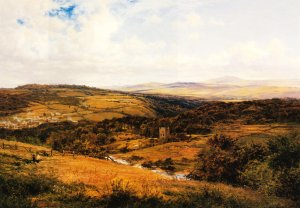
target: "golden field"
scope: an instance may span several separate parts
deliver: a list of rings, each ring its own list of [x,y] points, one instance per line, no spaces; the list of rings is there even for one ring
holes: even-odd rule
[[[22,174],[25,176],[34,172],[35,176],[44,175],[56,178],[63,183],[68,184],[80,183],[86,185],[85,194],[90,197],[100,197],[111,193],[114,181],[124,181],[130,183],[130,188],[134,189],[135,193],[141,197],[150,196],[160,197],[163,200],[170,200],[182,196],[191,192],[195,193],[205,190],[217,191],[228,198],[233,197],[237,200],[241,200],[248,201],[255,204],[259,207],[272,204],[275,206],[294,206],[290,201],[273,197],[271,198],[251,190],[242,188],[236,188],[229,185],[214,183],[190,181],[182,181],[173,179],[154,173],[149,170],[118,164],[108,161],[77,155],[74,157],[70,155],[61,156],[63,155],[55,151],[53,157],[43,157],[40,163],[28,163],[18,167],[18,174]],[[3,165],[5,160],[14,160],[19,161],[31,159],[31,153],[26,151],[21,147],[31,147],[33,151],[50,150],[46,147],[36,146],[18,142],[0,140],[0,144],[4,143],[12,145],[18,144],[18,150],[0,149],[2,171],[14,172],[14,161],[13,165]],[[57,207],[62,205],[53,201],[53,194],[48,196],[44,194],[31,199],[37,202],[39,207],[47,207],[50,205]]]
[[[52,87],[40,88],[35,85],[34,89],[29,88],[0,90],[0,97],[5,100],[7,96],[12,100],[14,95],[20,99],[7,104],[13,106],[23,105],[25,106],[16,107],[16,111],[11,114],[5,115],[6,111],[4,111],[4,115],[0,117],[0,122],[3,122],[5,127],[12,128],[32,127],[43,123],[50,122],[72,121],[76,122],[80,120],[101,121],[105,119],[119,118],[127,115],[138,116],[152,117],[156,116],[156,112],[153,109],[151,103],[143,98],[115,91],[102,90],[91,88],[85,89],[65,87]]]
[[[119,149],[125,146],[134,151],[116,154],[116,157],[128,160],[133,156],[143,157],[138,161],[132,161],[135,163],[140,164],[146,161],[152,161],[163,160],[167,158],[172,158],[175,162],[177,170],[181,172],[187,172],[191,170],[195,164],[195,158],[202,149],[206,147],[206,140],[216,134],[221,134],[226,135],[232,138],[239,138],[238,143],[265,143],[268,139],[273,137],[276,135],[283,135],[295,131],[299,131],[300,127],[300,124],[280,124],[258,125],[227,124],[229,125],[215,125],[212,133],[207,135],[191,135],[191,141],[184,141],[159,144],[152,147],[142,147],[149,143],[149,139],[146,138],[126,141],[122,139],[122,135],[118,135],[118,139],[116,143],[112,144],[112,149]],[[125,138],[129,138],[127,134]],[[138,145],[139,149],[136,149]]]

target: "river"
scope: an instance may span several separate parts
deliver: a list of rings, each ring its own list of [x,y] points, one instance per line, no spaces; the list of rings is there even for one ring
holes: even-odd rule
[[[109,155],[110,156],[106,158],[109,159],[110,157],[113,161],[119,164],[131,166],[137,168],[143,169],[147,169],[155,173],[166,177],[171,179],[180,180],[189,180],[189,178],[187,178],[185,174],[181,173],[171,173],[158,169],[149,169],[144,167],[139,164],[132,165],[129,161],[123,159],[117,158],[113,156]]]

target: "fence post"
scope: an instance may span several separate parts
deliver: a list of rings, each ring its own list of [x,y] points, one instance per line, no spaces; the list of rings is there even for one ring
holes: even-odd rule
[[[65,155],[65,151],[63,149],[62,151],[62,155],[64,156]]]
[[[75,157],[75,151],[72,151],[73,157],[74,159]]]
[[[52,158],[53,155],[53,149],[51,149],[50,154]]]

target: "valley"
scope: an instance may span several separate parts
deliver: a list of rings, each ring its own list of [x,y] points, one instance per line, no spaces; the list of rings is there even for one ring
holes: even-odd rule
[[[8,202],[13,201],[15,207],[21,207],[25,204],[31,207],[203,207],[297,207],[299,151],[300,109],[300,99],[272,99],[228,102],[164,95],[156,95],[129,93],[91,88],[84,86],[52,85],[29,85],[11,89],[3,89],[0,93],[1,104],[0,149],[0,180],[2,180],[2,190],[13,188],[19,195],[13,199],[8,193],[0,203],[3,207],[10,206]],[[288,189],[282,181],[288,180]]]

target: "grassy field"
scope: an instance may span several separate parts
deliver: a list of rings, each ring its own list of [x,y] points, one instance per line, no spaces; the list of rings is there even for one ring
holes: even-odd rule
[[[171,158],[175,163],[176,171],[183,172],[189,172],[194,166],[196,157],[202,149],[206,147],[206,140],[216,134],[221,134],[229,136],[233,138],[238,138],[239,143],[243,144],[258,143],[264,143],[268,141],[268,139],[273,138],[277,135],[283,135],[300,129],[300,124],[280,124],[258,125],[251,125],[229,124],[230,125],[215,126],[213,133],[206,135],[192,135],[193,140],[189,141],[174,142],[156,145],[152,147],[143,147],[143,144],[149,143],[149,139],[145,138],[144,139],[124,141],[125,140],[119,139],[114,145],[114,149],[118,149],[127,145],[129,149],[133,150],[136,145],[138,149],[127,153],[122,153],[116,154],[116,157],[131,161],[135,164],[142,164],[143,162],[150,161],[164,160],[167,158]],[[130,160],[134,156],[140,157],[139,161]]]
[[[0,127],[13,128],[33,127],[46,122],[59,122],[68,120],[74,122],[82,120],[101,121],[105,119],[120,118],[126,116],[140,116],[152,118],[157,116],[162,112],[166,112],[172,114],[176,114],[181,111],[195,107],[198,102],[196,99],[190,100],[179,98],[173,98],[177,103],[171,103],[168,98],[151,96],[151,99],[143,95],[137,95],[123,92],[91,88],[83,86],[61,85],[27,85],[13,89],[0,89]]]
[[[21,174],[23,178],[30,178],[30,182],[47,177],[48,184],[51,177],[55,181],[53,185],[42,193],[31,194],[28,197],[31,202],[35,202],[38,207],[126,207],[115,204],[110,204],[113,206],[109,206],[111,197],[120,197],[120,195],[113,195],[121,191],[130,195],[132,201],[137,200],[152,199],[151,203],[157,203],[158,207],[267,207],[294,207],[292,202],[272,197],[264,196],[259,193],[248,189],[238,188],[223,184],[191,181],[181,181],[170,179],[147,170],[124,165],[117,164],[110,161],[101,160],[82,156],[75,156],[67,155],[63,156],[59,153],[55,152],[53,157],[42,157],[39,163],[30,163],[31,153],[24,150],[21,146],[30,147],[35,151],[44,150],[48,150],[46,147],[34,146],[22,143],[17,143],[10,141],[0,140],[0,143],[4,142],[13,145],[17,144],[19,146],[18,150],[0,149],[0,155],[1,177],[16,177]],[[135,207],[154,206],[149,206],[149,201],[143,201]]]
[[[38,99],[34,98],[36,92],[25,89],[20,89],[4,90],[0,92],[0,97],[8,94],[11,96],[17,96],[21,94],[28,94],[30,95],[25,106],[10,115],[0,117],[0,121],[5,122],[10,122],[18,127],[35,126],[42,123],[49,122],[58,122],[67,120],[76,121],[83,120],[100,121],[105,119],[118,118],[128,115],[154,117],[156,113],[147,101],[128,95],[122,93],[89,89],[88,90],[61,88],[49,88],[43,98],[40,91],[38,94]],[[21,100],[17,102],[23,102]]]
[[[249,151],[259,156],[264,153],[263,147],[250,145],[254,143],[266,144],[268,140],[280,135],[291,133],[300,129],[300,124],[286,122],[297,122],[297,102],[288,100],[284,101],[272,100],[247,102],[231,105],[224,103],[202,103],[199,108],[195,108],[199,103],[178,98],[160,97],[122,93],[79,86],[29,86],[21,88],[0,91],[0,125],[6,122],[12,124],[7,128],[35,127],[42,123],[52,122],[33,128],[12,130],[2,129],[2,136],[8,140],[0,140],[0,207],[173,207],[296,207],[293,201],[278,197],[289,197],[289,195],[280,195],[248,185],[260,175],[260,169],[270,171],[270,159],[282,153],[278,152],[265,154],[258,165],[256,158]],[[216,173],[239,171],[239,177],[245,177],[244,181],[225,181],[226,177],[214,180],[193,177],[199,167],[204,174],[210,169],[201,169],[201,162],[208,158],[207,164],[213,167],[215,160],[217,165],[211,172]],[[213,147],[207,140],[218,134],[225,135],[229,144],[232,142],[231,138],[238,138],[237,145],[227,149]],[[48,145],[58,150],[75,150],[78,154],[63,154],[55,151],[53,156],[41,156],[41,161],[37,163],[32,161],[32,154],[38,151],[50,151]],[[169,124],[174,131],[168,139],[156,139],[159,127]],[[76,123],[66,122],[58,123],[65,120],[84,121]],[[291,169],[290,175],[293,180],[298,178],[294,174]],[[15,141],[21,141],[43,146],[36,146]],[[97,158],[107,158],[108,154],[114,161]],[[100,121],[105,119],[113,119],[98,123],[89,121]],[[145,117],[129,117],[118,119],[129,115]],[[189,180],[187,174],[194,179],[206,181]],[[249,167],[243,163],[244,159],[249,162]],[[243,155],[252,156],[249,160]],[[119,165],[120,161],[129,163]],[[267,179],[275,179],[269,175]],[[253,149],[246,149],[249,145]],[[281,112],[277,110],[280,105]],[[5,149],[1,144],[6,144]],[[229,171],[226,167],[232,167]],[[219,181],[215,183],[207,181]],[[259,180],[264,182],[269,180]]]

